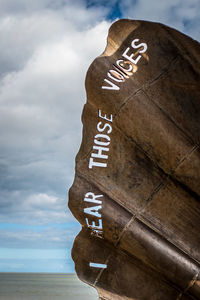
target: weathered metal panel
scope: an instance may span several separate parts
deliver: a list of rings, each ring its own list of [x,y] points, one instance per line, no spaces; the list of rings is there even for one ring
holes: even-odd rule
[[[200,151],[200,48],[199,43],[175,30],[158,23],[127,20],[120,20],[112,25],[108,37],[107,46],[103,54],[94,60],[87,73],[86,80],[87,102],[82,113],[83,131],[83,139],[76,161],[76,172],[74,182],[69,193],[69,206],[73,214],[82,225],[82,230],[75,240],[72,253],[77,273],[82,280],[97,288],[100,299],[115,300],[129,299],[146,300],[200,299]]]

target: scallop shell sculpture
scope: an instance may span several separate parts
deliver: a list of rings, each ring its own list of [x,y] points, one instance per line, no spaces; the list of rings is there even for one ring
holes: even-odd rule
[[[82,224],[82,230],[76,238],[73,246],[72,255],[79,278],[97,289],[100,299],[109,300],[173,300],[200,299],[200,46],[198,42],[175,30],[158,23],[128,20],[123,19],[113,24],[109,31],[106,49],[103,54],[94,60],[87,73],[86,80],[87,102],[84,107],[82,116],[83,128],[83,139],[76,161],[76,170],[74,182],[69,193],[69,207],[75,217]]]

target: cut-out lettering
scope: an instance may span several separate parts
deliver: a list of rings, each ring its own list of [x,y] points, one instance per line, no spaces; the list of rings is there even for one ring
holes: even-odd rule
[[[107,78],[104,78],[104,82],[105,82],[109,85],[102,85],[102,89],[104,89],[116,91],[120,90],[120,86],[119,85],[123,83],[123,82],[137,71],[138,67],[136,67],[136,66],[142,57],[141,53],[142,54],[146,52],[148,48],[147,44],[143,42],[141,44],[139,38],[135,38],[131,43],[130,47],[128,47],[123,51],[122,55],[121,55],[123,59],[117,59],[115,63],[111,66],[115,68],[114,69],[110,69],[107,73]],[[138,49],[137,51],[135,50]]]

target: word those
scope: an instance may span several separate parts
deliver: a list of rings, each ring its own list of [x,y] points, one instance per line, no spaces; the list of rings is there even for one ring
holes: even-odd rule
[[[98,122],[97,127],[98,135],[97,133],[94,137],[94,143],[92,152],[89,161],[89,166],[87,166],[91,169],[94,167],[107,167],[107,162],[104,161],[108,159],[109,146],[110,144],[110,137],[109,135],[112,131],[112,125],[111,127],[112,119],[112,113],[108,118],[106,114],[104,115],[101,114],[101,110],[98,110],[98,117],[102,120]]]
[[[135,52],[132,52],[132,49],[128,46],[122,55],[123,59],[118,59],[113,66],[114,69],[109,70],[107,73],[108,78],[103,79],[108,85],[104,85],[103,84],[102,89],[113,90],[118,90],[120,89],[119,85],[120,83],[125,81],[126,78],[129,78],[129,75],[133,73],[137,64],[142,57],[142,55],[141,54],[146,52],[147,48],[148,48],[146,43],[139,43],[138,45],[139,39],[134,39],[131,43],[131,47],[134,49],[139,49]]]
[[[87,216],[85,219],[88,229],[89,227],[92,231],[92,234],[97,236],[101,238],[103,238],[103,232],[102,217],[100,212],[98,211],[102,209],[102,201],[98,199],[103,197],[103,195],[95,195],[95,194],[91,192],[87,192],[84,197],[84,201],[87,202],[95,204],[95,206],[84,208],[84,213],[88,215],[90,219],[89,220]]]

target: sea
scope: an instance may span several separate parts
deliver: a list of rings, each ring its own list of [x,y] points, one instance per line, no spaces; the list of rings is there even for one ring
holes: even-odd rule
[[[0,300],[98,300],[98,296],[96,290],[88,285],[80,281],[75,274],[65,274],[61,273],[57,274],[53,273],[0,273]]]

